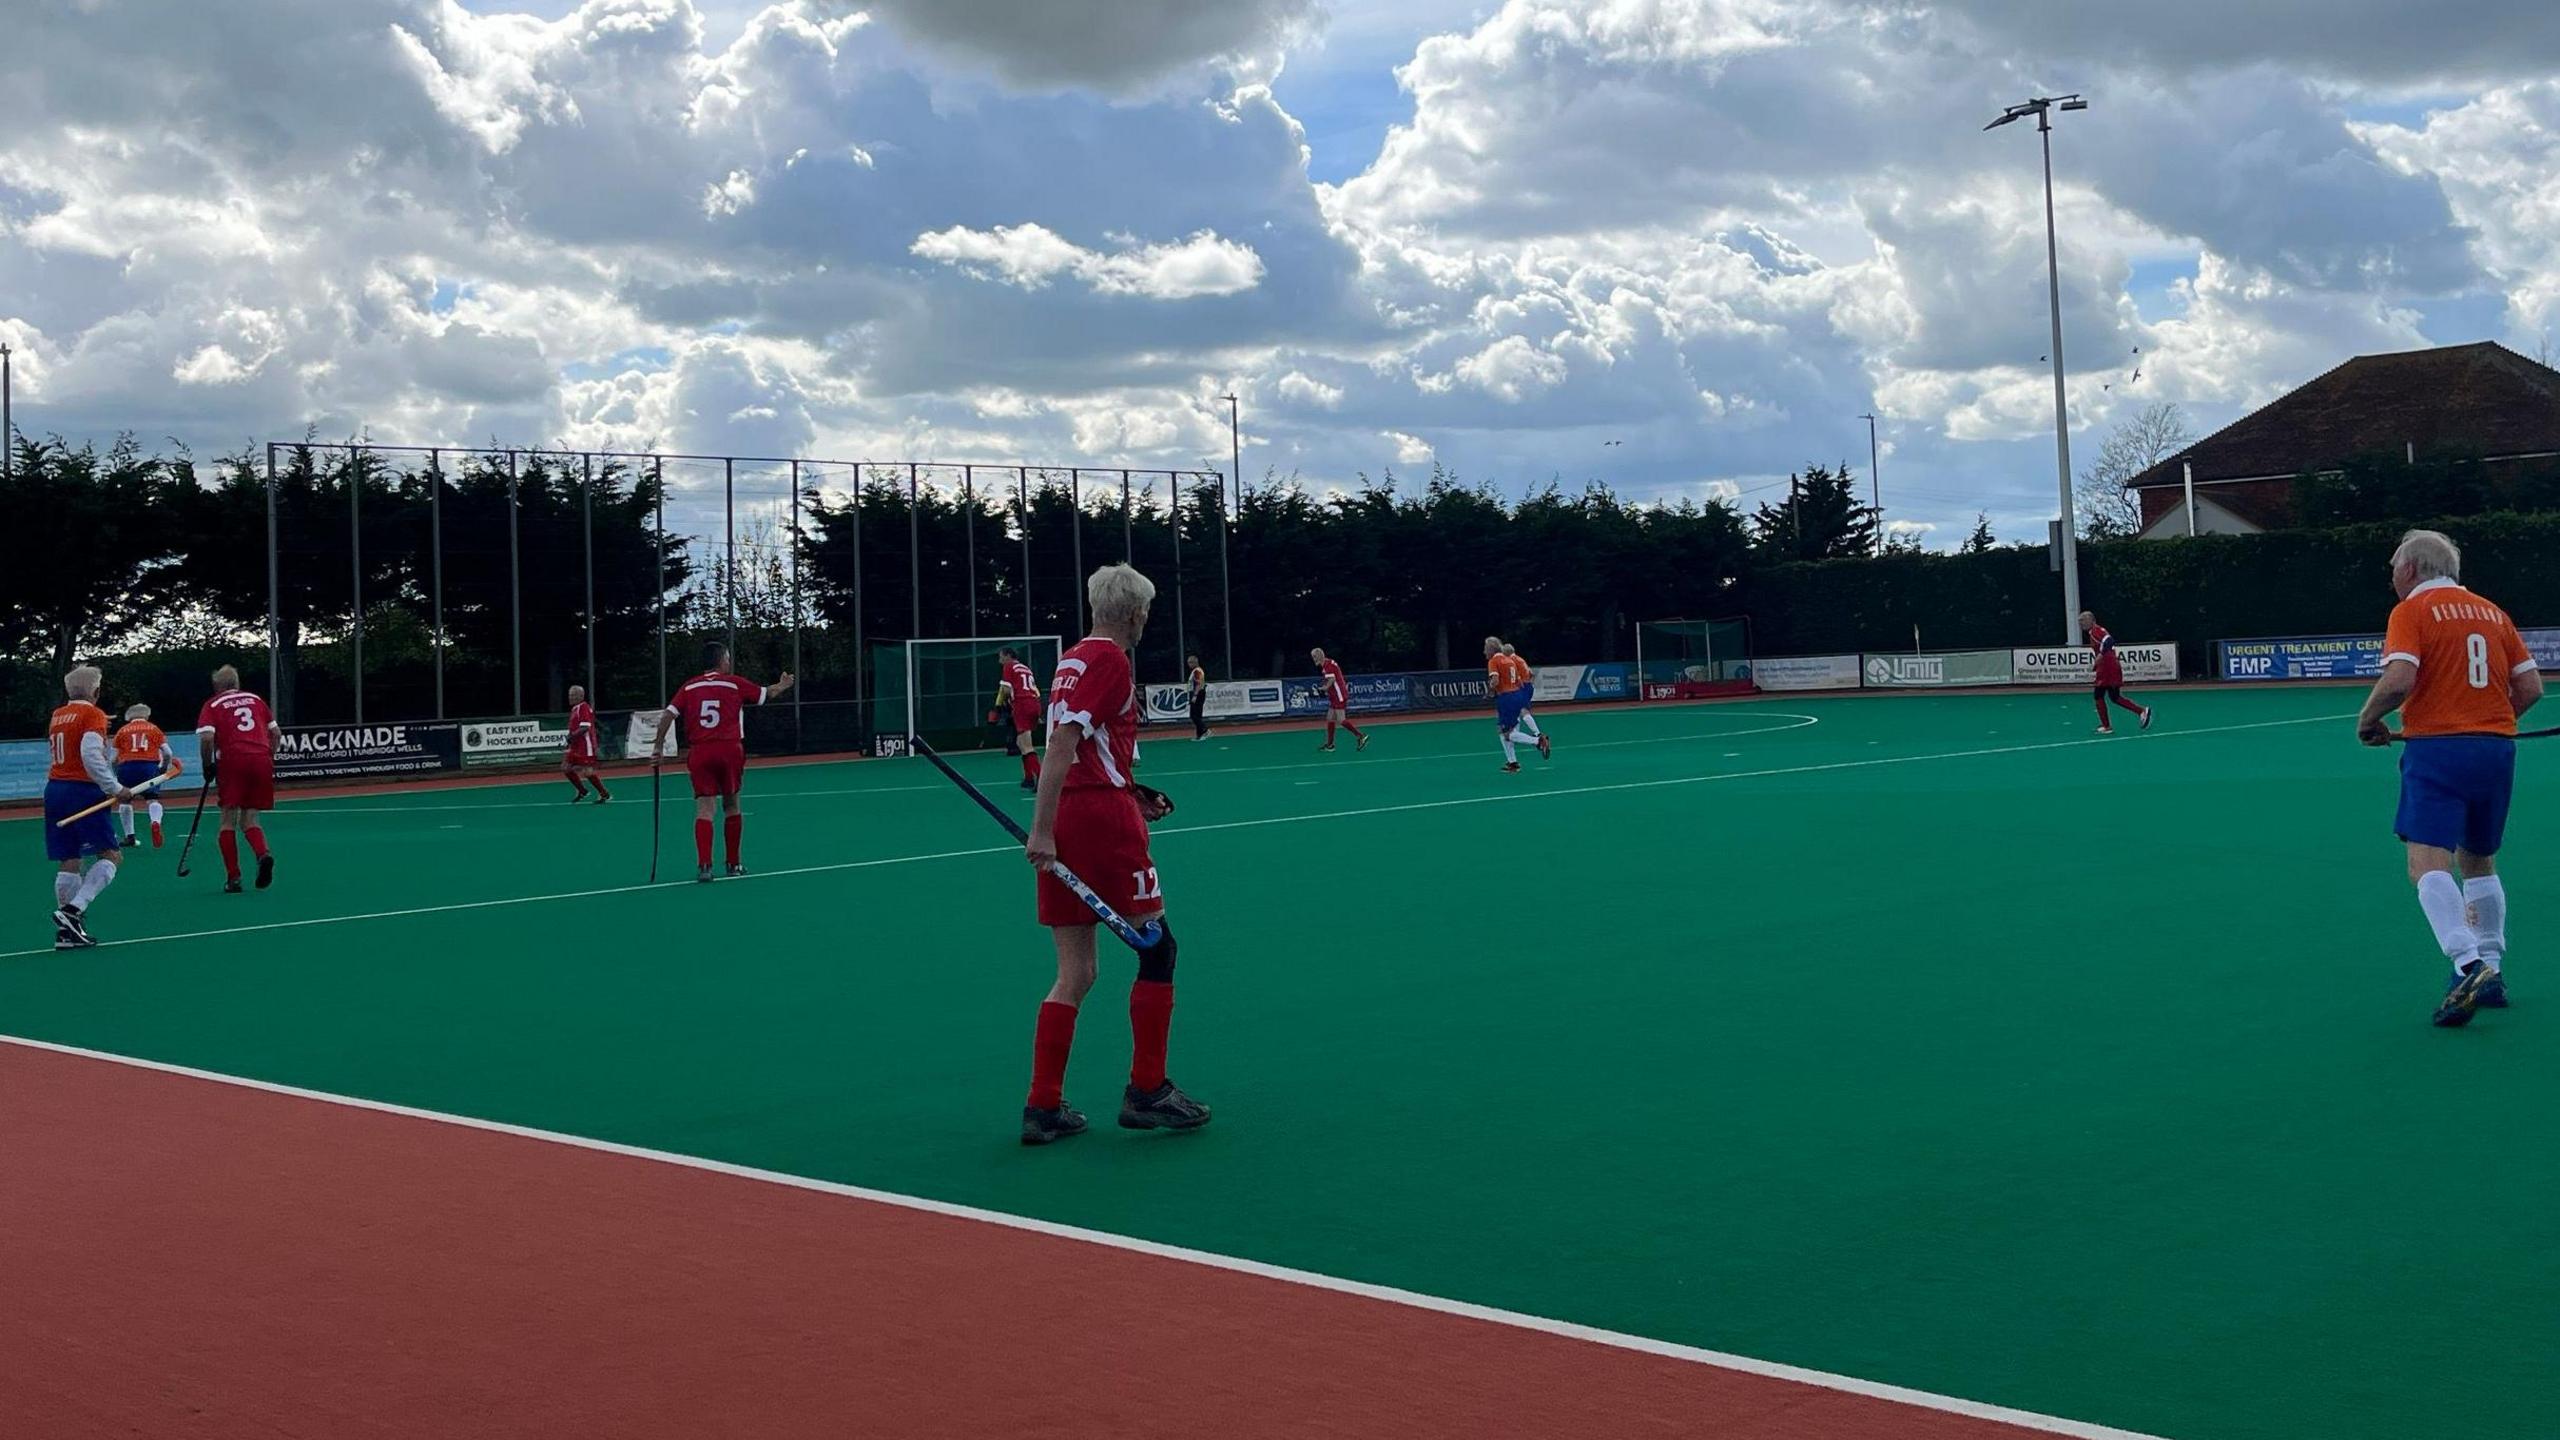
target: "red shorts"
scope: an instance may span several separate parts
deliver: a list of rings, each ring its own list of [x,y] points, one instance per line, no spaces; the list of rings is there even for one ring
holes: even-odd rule
[[[2095,667],[2094,683],[2097,688],[2121,687],[2124,682],[2121,660],[2115,657],[2109,656],[2099,660]]]
[[[1065,792],[1055,829],[1059,859],[1116,912],[1134,923],[1162,914],[1165,905],[1149,849],[1149,831],[1131,791],[1105,788],[1084,788]],[[1047,927],[1098,924],[1093,910],[1062,882],[1043,870],[1036,877],[1038,921]]]
[[[591,753],[582,753],[573,749],[565,754],[563,763],[564,769],[594,768],[598,763],[598,757]]]
[[[696,798],[735,795],[742,786],[744,763],[743,745],[735,742],[720,743],[698,743],[686,753],[686,766]]]
[[[237,757],[220,757],[216,772],[217,793],[222,808],[261,811],[274,809],[274,775],[272,757],[245,755]]]
[[[1036,733],[1041,729],[1042,707],[1036,702],[1014,703],[1011,713],[1015,733]]]

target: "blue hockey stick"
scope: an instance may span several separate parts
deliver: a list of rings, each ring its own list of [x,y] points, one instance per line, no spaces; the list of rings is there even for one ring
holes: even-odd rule
[[[1134,950],[1143,952],[1156,944],[1163,934],[1161,920],[1150,919],[1142,926],[1134,925],[1115,911],[1064,863],[1053,860],[1045,868],[1095,913],[1099,921]],[[1020,843],[1028,844],[1029,835],[1024,826],[959,773],[921,737],[909,737],[912,751],[926,758]]]

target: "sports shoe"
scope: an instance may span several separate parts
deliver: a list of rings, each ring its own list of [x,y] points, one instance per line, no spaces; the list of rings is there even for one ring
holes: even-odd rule
[[[1337,747],[1331,741],[1317,747],[1320,754],[1333,752]]]
[[[93,947],[96,942],[84,938],[57,924],[54,949],[58,951],[66,951]]]
[[[1038,782],[1027,777],[1019,781],[1019,789],[1025,793],[1037,794]]]
[[[1183,1093],[1169,1080],[1153,1092],[1142,1092],[1133,1086],[1124,1089],[1124,1102],[1118,1123],[1122,1128],[1141,1129],[1192,1130],[1206,1125],[1211,1119],[1210,1109]]]
[[[1026,1146],[1040,1146],[1083,1133],[1088,1127],[1087,1117],[1080,1111],[1064,1104],[1054,1109],[1025,1106],[1023,1113],[1020,1143]]]
[[[1371,733],[1364,732],[1357,737],[1355,751],[1364,751],[1371,738]]]
[[[2140,712],[2139,723],[2141,729],[2147,731],[2151,726],[2154,715],[2152,708],[2146,708]]]
[[[742,878],[748,873],[742,863],[732,862],[726,866],[725,873],[728,878]]]
[[[567,802],[574,805],[581,802],[586,799],[586,794],[582,791],[573,793]]]
[[[2459,1028],[2469,1023],[2480,1000],[2480,992],[2491,979],[2495,978],[2484,962],[2475,961],[2454,974],[2448,984],[2445,997],[2432,1016],[2432,1025],[2445,1028]]]
[[[164,836],[162,824],[154,821],[150,826],[151,844],[154,849],[164,848]]]
[[[1539,753],[1542,759],[1551,759],[1552,753],[1552,746],[1550,738],[1542,732],[1536,742]]]
[[[241,880],[235,876],[226,879],[224,886],[224,894],[238,894],[243,893],[244,888]]]
[[[1521,771],[1522,767],[1517,761],[1509,761],[1504,764],[1503,769],[1503,773],[1517,773]]]
[[[2508,1009],[2508,1000],[2502,970],[2493,970],[2477,989],[2477,1007],[2484,1009]]]
[[[697,883],[711,883],[715,877],[711,866],[706,865],[698,867],[697,876]]]
[[[257,868],[254,884],[255,889],[263,890],[271,887],[275,868],[274,856],[270,854],[257,857]]]
[[[2093,733],[2100,736],[2110,736],[2115,733],[2112,726],[2100,726]]]
[[[53,918],[57,928],[57,948],[84,948],[95,945],[95,941],[85,929],[83,912],[76,906],[66,904],[54,908]],[[60,941],[67,936],[73,943],[67,947]]]
[[[600,805],[610,802],[610,795],[600,790],[595,793],[594,803]]]
[[[138,848],[140,843],[138,835],[129,832],[124,838],[120,848],[129,849]]]

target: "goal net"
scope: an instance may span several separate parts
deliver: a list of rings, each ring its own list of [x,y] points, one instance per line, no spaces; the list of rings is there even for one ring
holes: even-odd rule
[[[1747,691],[1751,683],[1751,654],[1748,622],[1739,617],[1713,620],[1663,620],[1638,623],[1636,638],[1637,693],[1643,700],[1694,698]]]
[[[1004,746],[1007,735],[987,721],[1002,674],[1000,651],[1011,647],[1045,689],[1053,676],[1062,647],[1058,635],[916,640],[875,644],[873,648],[875,739],[873,754],[899,755],[907,752],[907,736],[920,736],[938,750],[951,751]]]

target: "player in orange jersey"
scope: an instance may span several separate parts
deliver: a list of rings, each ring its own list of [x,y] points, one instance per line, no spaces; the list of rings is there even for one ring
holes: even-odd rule
[[[1487,689],[1494,702],[1499,741],[1505,758],[1504,771],[1513,774],[1520,770],[1515,741],[1532,738],[1521,733],[1533,687],[1527,666],[1497,637],[1487,636],[1483,645],[1487,666]],[[1535,739],[1542,757],[1549,753],[1549,746],[1542,736]]]
[[[2441,1027],[2466,1026],[2476,1009],[2505,1007],[2506,898],[2496,869],[2514,781],[2516,720],[2541,699],[2544,686],[2536,663],[2506,612],[2459,583],[2461,553],[2447,535],[2412,529],[2392,556],[2392,584],[2401,597],[2387,624],[2383,670],[2359,716],[2358,735],[2367,745],[2386,746],[2393,738],[2385,719],[2395,708],[2402,713],[2402,783],[2395,830],[2406,846],[2408,870],[2423,912],[2454,972],[2432,1022]]]
[[[173,778],[184,771],[182,764],[169,753],[165,733],[151,722],[151,707],[136,703],[125,712],[125,723],[115,732],[112,743],[118,780],[124,788],[141,794],[142,788],[156,779]],[[146,802],[152,848],[162,848],[164,841],[164,807],[155,791]],[[139,845],[134,804],[128,800],[116,808],[126,848]]]
[[[115,878],[121,856],[106,808],[96,808],[102,796],[129,802],[135,793],[118,782],[111,754],[109,717],[95,702],[103,677],[96,667],[83,665],[64,676],[67,702],[52,713],[49,728],[50,763],[44,798],[46,851],[57,866],[54,882],[56,950],[86,948],[95,945],[85,925],[86,911]],[[83,859],[91,860],[84,875]]]

